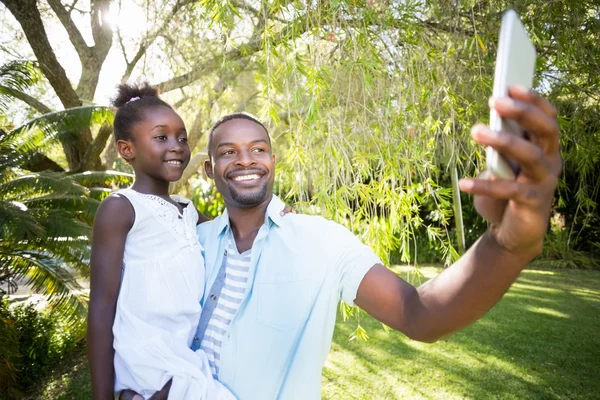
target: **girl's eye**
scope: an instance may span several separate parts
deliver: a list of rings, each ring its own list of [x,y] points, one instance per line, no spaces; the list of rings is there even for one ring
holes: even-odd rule
[[[183,137],[179,138],[179,141],[183,143],[187,143],[188,142],[188,138],[186,137]]]
[[[155,137],[155,138],[161,141],[167,140],[166,139],[166,135],[158,135],[156,136]]]

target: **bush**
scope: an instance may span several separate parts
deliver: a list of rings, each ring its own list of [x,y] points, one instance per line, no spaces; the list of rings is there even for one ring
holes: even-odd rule
[[[71,354],[82,341],[84,334],[84,328],[82,324],[67,323],[57,315],[44,311],[38,311],[33,304],[9,307],[8,302],[5,298],[0,304],[0,398],[16,398],[33,386],[46,371]]]
[[[542,254],[536,263],[540,263],[545,266],[556,268],[591,269],[600,269],[600,261],[590,252],[575,249],[569,235],[569,230],[565,228],[559,229],[553,226],[550,231],[546,236]]]

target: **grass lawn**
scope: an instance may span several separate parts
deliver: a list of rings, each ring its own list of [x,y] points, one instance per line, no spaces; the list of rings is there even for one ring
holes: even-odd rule
[[[369,338],[368,342],[348,339],[356,327],[356,321],[338,322],[330,355],[323,372],[323,396],[325,400],[346,399],[600,399],[600,272],[564,270],[529,270],[524,272],[502,301],[479,322],[465,330],[435,344],[424,344],[412,341],[395,332],[386,332],[378,322],[365,315],[361,316],[361,324],[367,331]],[[30,399],[82,400],[91,398],[87,364],[84,356],[79,355],[59,371],[54,371],[34,392]],[[437,275],[439,268],[420,268],[426,279]],[[402,267],[396,270],[403,275]]]

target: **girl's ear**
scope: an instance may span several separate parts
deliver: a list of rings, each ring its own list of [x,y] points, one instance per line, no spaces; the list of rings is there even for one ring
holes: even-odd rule
[[[118,151],[120,155],[125,161],[130,162],[135,159],[135,151],[133,147],[131,142],[126,140],[119,140],[118,139],[117,144]]]

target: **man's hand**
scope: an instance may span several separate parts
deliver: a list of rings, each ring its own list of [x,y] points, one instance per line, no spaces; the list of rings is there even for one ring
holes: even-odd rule
[[[504,180],[495,178],[489,173],[485,173],[478,179],[464,179],[459,183],[461,190],[475,195],[475,206],[479,213],[491,223],[490,232],[500,247],[512,253],[535,257],[541,252],[544,236],[547,229],[553,196],[561,169],[561,160],[559,152],[559,130],[556,110],[549,102],[534,92],[518,86],[512,86],[509,90],[510,98],[490,99],[490,107],[496,110],[500,116],[513,119],[527,131],[529,138],[520,138],[504,132],[495,132],[481,124],[474,126],[471,133],[476,142],[484,146],[490,146],[501,153],[514,159],[519,163],[521,170],[515,180]]]
[[[169,391],[173,380],[169,380],[163,387],[160,391],[154,393],[150,398],[150,400],[167,400]],[[120,393],[119,400],[145,400],[142,396],[131,390],[125,390]]]
[[[119,400],[145,400],[142,396],[131,390],[125,390],[121,392],[119,396]]]

